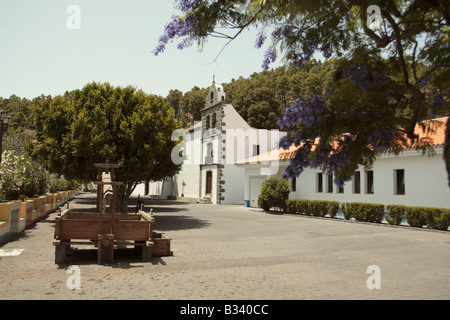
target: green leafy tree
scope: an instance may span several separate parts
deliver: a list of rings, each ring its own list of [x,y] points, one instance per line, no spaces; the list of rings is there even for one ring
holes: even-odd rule
[[[174,111],[176,116],[179,118],[181,117],[182,109],[182,102],[183,94],[180,90],[176,89],[172,89],[167,96],[166,99],[171,107],[172,107]]]
[[[273,72],[265,71],[261,73],[254,73],[247,79],[241,78],[231,84],[225,86],[224,89],[227,94],[227,99],[234,107],[239,114],[248,122],[250,126],[257,128],[272,129],[278,128],[277,122],[280,115],[280,105],[277,99],[276,83],[277,77]]]
[[[205,106],[205,100],[207,95],[208,89],[202,89],[196,86],[189,91],[185,93],[182,99],[183,109],[183,115],[186,120],[187,118],[189,122],[197,121],[201,121],[201,111]]]
[[[123,186],[118,186],[118,210],[127,213],[127,200],[138,183],[145,181],[159,181],[176,173],[181,167],[172,162],[170,155],[175,142],[171,141],[171,134],[180,125],[175,119],[173,110],[162,97],[147,94],[132,87],[114,87],[107,83],[90,83],[80,90],[76,90],[70,100],[60,97],[42,100],[34,110],[37,141],[33,147],[32,153],[52,172],[62,175],[68,180],[89,181],[96,180],[96,170],[93,163],[104,163],[107,159],[111,163],[117,163],[121,166],[116,173],[116,180],[124,182]]]
[[[274,129],[278,128],[277,122],[279,119],[278,110],[276,109],[274,110],[267,101],[261,101],[251,105],[248,109],[248,114],[247,118],[248,124],[252,127],[257,128],[261,128]]]
[[[160,54],[168,43],[180,39],[179,48],[194,44],[203,46],[209,37],[219,37],[232,41],[251,26],[260,29],[254,45],[259,48],[267,47],[262,65],[265,70],[278,58],[299,67],[319,54],[328,59],[335,58],[337,63],[330,87],[326,93],[297,96],[279,123],[281,129],[287,130],[288,134],[282,144],[285,148],[293,143],[303,146],[287,169],[287,176],[297,176],[307,167],[323,166],[327,172],[336,172],[336,183],[341,185],[350,178],[358,165],[370,166],[381,152],[399,152],[402,146],[416,145],[425,151],[433,148],[426,140],[420,141],[415,129],[417,124],[430,132],[434,123],[422,121],[449,114],[450,62],[450,2],[446,0],[378,0],[374,1],[360,0],[305,1],[283,0],[224,0],[219,2],[204,0],[193,1],[179,0],[175,2],[181,13],[167,24],[155,50],[155,54]],[[447,134],[444,155],[450,180],[450,142]],[[313,147],[312,141],[320,136],[320,144]],[[318,90],[318,81],[311,81],[310,85]],[[374,145],[372,149],[365,146]]]

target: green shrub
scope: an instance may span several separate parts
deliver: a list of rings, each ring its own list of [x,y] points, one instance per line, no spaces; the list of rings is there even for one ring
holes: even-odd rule
[[[350,220],[352,217],[352,212],[350,206],[349,208],[349,203],[343,203],[341,207],[342,211],[344,215],[344,217],[346,220]]]
[[[327,210],[330,217],[334,218],[339,210],[340,205],[338,201],[327,201]]]
[[[5,151],[3,154],[2,162],[0,166],[1,175],[0,176],[0,198],[7,201],[11,200],[24,199],[38,195],[46,192],[46,178],[45,171],[40,164],[32,160],[31,157],[26,154],[12,150],[10,151]]]
[[[292,214],[296,213],[297,208],[296,207],[296,200],[294,199],[287,199],[286,202],[286,210],[287,212]]]
[[[261,206],[259,206],[265,210],[268,210],[273,207],[279,208],[283,211],[286,211],[286,200],[288,199],[290,191],[289,183],[286,179],[282,179],[275,177],[271,177],[263,182],[260,192],[261,202]],[[262,206],[269,207],[269,209],[266,209]],[[260,202],[258,197],[258,206]]]
[[[427,214],[427,224],[430,228],[438,230],[448,230],[448,229],[450,225],[450,209],[434,208],[426,208]]]
[[[415,227],[422,228],[424,224],[425,226],[427,223],[427,216],[428,214],[426,208],[422,207],[406,207],[405,213],[405,217],[407,221],[407,222],[411,227]]]
[[[309,211],[309,215],[310,214],[314,216],[324,217],[328,212],[328,210],[327,205],[328,201],[320,200],[312,200],[311,202],[310,200],[308,207]]]
[[[402,205],[388,205],[387,208],[387,212],[388,212],[385,217],[386,221],[391,225],[399,225],[402,221],[403,217],[405,214],[406,206]]]
[[[381,223],[384,213],[384,205],[380,204],[366,203],[361,203],[355,202],[353,203],[346,203],[344,207],[344,213],[345,219],[349,220],[353,217],[356,221],[369,222]]]
[[[290,199],[286,201],[287,207],[287,212],[307,215],[311,215],[324,217],[328,213],[332,218],[336,215],[339,209],[340,204],[336,201],[316,200],[294,199]]]
[[[258,197],[258,207],[262,208],[263,210],[268,211],[270,210],[270,207],[268,203],[264,199],[262,195],[260,194]]]
[[[296,201],[296,209],[298,214],[303,214],[308,215],[309,213],[309,206],[310,200],[298,199]]]

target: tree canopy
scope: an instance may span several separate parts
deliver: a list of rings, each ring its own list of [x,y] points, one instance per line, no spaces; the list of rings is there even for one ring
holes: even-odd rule
[[[418,123],[426,130],[433,130],[422,121],[449,114],[450,62],[450,0],[334,0],[330,1],[320,0],[297,1],[293,0],[224,0],[219,2],[206,0],[177,0],[176,4],[180,14],[167,23],[154,52],[159,55],[170,42],[177,40],[179,50],[193,44],[204,46],[209,37],[218,37],[230,42],[248,28],[258,28],[255,47],[266,49],[262,66],[265,70],[279,57],[287,64],[301,67],[318,54],[337,63],[330,86],[325,92],[315,92],[311,97],[301,93],[285,111],[278,125],[289,132],[282,142],[282,146],[301,145],[286,171],[287,176],[297,176],[307,167],[320,167],[336,176],[335,182],[340,185],[349,180],[359,164],[369,167],[381,152],[398,152],[406,145],[414,145],[426,150],[433,147],[424,141],[419,141],[414,129]],[[450,179],[449,130],[447,121],[447,139],[444,154]]]
[[[63,175],[68,179],[91,181],[96,179],[96,170],[93,166],[94,163],[103,163],[107,160],[111,163],[118,163],[120,167],[116,174],[116,181],[124,181],[124,186],[118,188],[118,197],[122,212],[126,211],[126,201],[138,183],[145,181],[157,181],[173,175],[181,168],[171,161],[170,155],[175,142],[171,141],[171,133],[180,126],[171,107],[162,97],[147,94],[132,87],[114,87],[106,83],[89,83],[83,89],[74,91],[70,99],[59,96],[52,99],[44,99],[33,109],[36,129],[36,140],[32,152],[50,171]]]

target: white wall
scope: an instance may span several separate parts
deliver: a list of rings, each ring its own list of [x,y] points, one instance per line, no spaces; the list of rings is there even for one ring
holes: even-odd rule
[[[372,169],[374,173],[374,193],[369,195],[366,191],[366,177],[364,168],[359,168],[361,175],[361,193],[356,195],[353,191],[353,182],[351,181],[344,186],[344,193],[340,194],[336,185],[333,186],[333,193],[328,193],[327,189],[326,176],[323,177],[323,193],[316,192],[317,180],[316,174],[321,171],[306,169],[297,180],[297,185],[296,192],[291,192],[290,198],[312,199],[323,200],[333,200],[343,202],[365,202],[385,204],[401,204],[411,206],[424,206],[433,207],[450,208],[450,189],[447,184],[445,166],[442,156],[442,152],[434,157],[423,156],[415,151],[408,151],[398,157],[392,156],[379,158],[375,163]],[[395,169],[404,169],[405,173],[405,195],[400,195],[396,194],[395,189]]]
[[[433,157],[423,156],[416,151],[407,151],[398,156],[385,156],[378,159],[372,169],[374,173],[374,194],[366,194],[366,176],[363,168],[359,168],[361,175],[361,193],[356,195],[353,191],[353,182],[349,180],[344,187],[344,193],[340,194],[336,185],[333,185],[333,192],[328,194],[327,189],[326,174],[323,175],[323,193],[316,192],[317,182],[316,174],[321,170],[306,169],[296,180],[296,191],[290,193],[290,198],[317,200],[332,200],[342,202],[365,202],[385,204],[401,204],[411,206],[420,206],[450,208],[450,189],[447,182],[447,175],[442,155],[442,149],[436,148],[437,155]],[[259,169],[255,166],[246,166],[246,184],[245,199],[250,201],[250,206],[257,206],[256,201],[252,202],[251,196],[255,198],[254,191],[260,181],[256,177],[263,177],[258,174]],[[400,195],[395,194],[395,169],[405,169],[405,195]],[[276,176],[281,177],[286,167],[282,164]]]
[[[199,198],[199,191],[200,193],[199,184],[199,173],[200,169],[198,164],[183,164],[182,171],[174,177],[176,180],[177,192],[173,192],[173,196],[179,196],[183,195],[185,197]]]
[[[260,189],[263,182],[270,176],[261,174],[261,167],[263,166],[257,165],[246,165],[242,166],[245,170],[245,177],[244,200],[249,200],[249,207],[258,207],[257,200],[260,193]],[[284,168],[288,165],[285,163],[279,163],[278,170],[274,170],[273,176],[282,177],[284,172]]]
[[[225,181],[224,187],[225,191],[223,194],[224,199],[220,204],[238,204],[242,205],[244,202],[245,182],[244,184],[245,176],[245,168],[239,167],[233,164],[226,164],[222,170],[223,175],[220,179]]]

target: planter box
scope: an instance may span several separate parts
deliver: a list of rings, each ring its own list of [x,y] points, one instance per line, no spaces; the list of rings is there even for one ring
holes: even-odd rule
[[[47,212],[46,211],[46,196],[40,196],[37,198],[39,202],[40,214],[39,218],[40,217],[41,218],[45,216],[46,216]],[[36,205],[36,202],[35,203]]]
[[[58,206],[57,203],[57,195],[58,194],[54,193],[52,195],[51,193],[51,197],[54,211]]]
[[[30,223],[33,223],[37,221],[42,217],[45,215],[45,208],[46,200],[46,196],[40,196],[29,200],[33,200],[34,204],[32,218],[32,222]]]
[[[21,201],[13,201],[2,203],[0,203],[0,219],[1,223],[0,236],[0,243],[4,243],[17,234],[20,224],[20,213]]]
[[[53,211],[54,209],[54,204],[53,195],[51,194],[47,194],[46,197],[46,206],[45,211],[47,214]]]
[[[56,193],[57,195],[57,199],[56,204],[57,202],[57,207],[58,207],[62,206],[63,202],[63,194],[61,191]]]
[[[21,203],[21,210],[20,217],[25,219],[25,226],[30,226],[28,225],[32,224],[33,218],[32,220],[33,215],[34,205],[34,200],[27,200]]]

